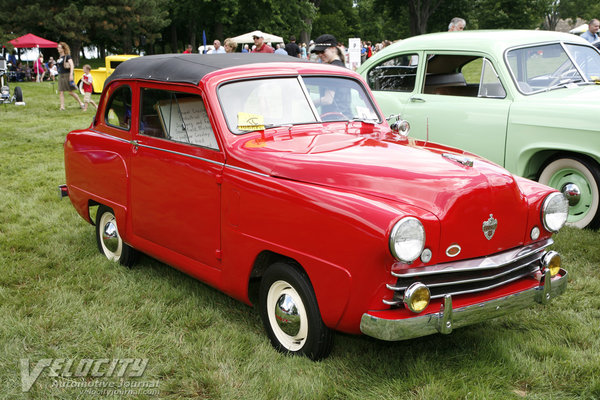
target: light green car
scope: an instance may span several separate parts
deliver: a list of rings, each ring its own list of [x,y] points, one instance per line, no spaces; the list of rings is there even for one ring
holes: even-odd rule
[[[570,206],[569,224],[578,227],[598,228],[600,224],[599,197],[600,173],[600,84],[600,52],[586,41],[574,35],[554,32],[497,30],[453,32],[423,35],[400,41],[379,52],[359,68],[358,72],[365,78],[385,115],[398,114],[411,123],[411,136],[458,147],[489,159],[515,174],[539,181],[560,190],[567,196]]]

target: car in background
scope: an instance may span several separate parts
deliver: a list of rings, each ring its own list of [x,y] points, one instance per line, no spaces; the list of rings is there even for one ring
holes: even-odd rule
[[[266,331],[275,349],[320,360],[330,352],[333,330],[356,334],[361,333],[385,340],[402,340],[438,332],[447,334],[456,328],[546,302],[564,292],[568,281],[558,253],[549,249],[553,235],[567,219],[567,204],[563,194],[554,189],[514,175],[478,157],[448,147],[407,138],[405,122],[399,120],[391,130],[359,75],[346,69],[267,54],[175,55],[138,57],[122,63],[108,79],[92,126],[68,133],[64,144],[66,184],[60,188],[83,218],[95,226],[98,249],[107,258],[130,266],[139,251],[165,262],[243,302],[257,305]]]
[[[102,93],[105,81],[114,71],[118,65],[127,60],[132,58],[139,57],[138,55],[111,55],[105,57],[105,67],[90,70],[93,80],[92,84],[93,88],[93,93]],[[80,87],[82,78],[84,73],[82,68],[74,68],[74,80],[79,88]]]
[[[358,71],[366,79],[385,115],[401,113],[412,125],[412,135],[423,140],[437,142],[464,149],[489,159],[514,173],[543,183],[558,189],[567,196],[570,204],[568,224],[577,227],[600,228],[599,188],[600,184],[600,75],[600,53],[586,41],[574,35],[544,31],[497,30],[452,32],[421,35],[404,40],[387,47],[363,64]]]

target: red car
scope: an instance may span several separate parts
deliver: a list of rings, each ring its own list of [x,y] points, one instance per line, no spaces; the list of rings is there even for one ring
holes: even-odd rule
[[[180,54],[142,57],[123,62],[107,80],[96,116],[89,128],[68,133],[64,146],[66,182],[60,189],[86,221],[95,225],[98,247],[107,258],[131,266],[138,251],[150,255],[246,303],[257,304],[269,339],[278,350],[321,359],[331,350],[333,330],[391,340],[401,340],[441,332],[546,302],[564,291],[568,281],[558,253],[546,249],[567,218],[568,205],[563,195],[552,188],[515,176],[496,165],[463,151],[410,139],[401,120],[389,127],[360,76],[344,68],[261,54],[233,54],[215,55]]]

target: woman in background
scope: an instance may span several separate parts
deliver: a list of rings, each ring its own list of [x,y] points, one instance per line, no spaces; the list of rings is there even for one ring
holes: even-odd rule
[[[84,108],[84,104],[76,93],[73,92],[76,88],[74,81],[74,64],[70,52],[69,46],[64,42],[59,42],[57,49],[59,53],[59,57],[56,63],[59,77],[59,83],[58,85],[60,101],[60,110],[65,110],[64,103],[64,92],[68,92],[79,104],[82,109]]]

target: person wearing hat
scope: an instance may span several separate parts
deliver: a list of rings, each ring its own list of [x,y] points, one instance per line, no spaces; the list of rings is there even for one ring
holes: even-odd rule
[[[262,32],[258,31],[253,37],[254,43],[256,47],[251,51],[254,53],[274,53],[274,49],[270,46],[268,44],[264,43],[264,35]]]
[[[337,46],[337,42],[336,38],[332,35],[328,34],[324,34],[315,39],[315,45],[312,52],[318,55],[322,62],[338,66],[345,67],[344,59],[344,55],[341,50]]]

